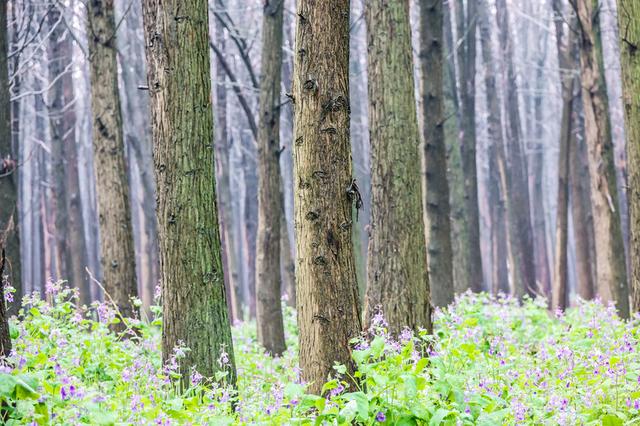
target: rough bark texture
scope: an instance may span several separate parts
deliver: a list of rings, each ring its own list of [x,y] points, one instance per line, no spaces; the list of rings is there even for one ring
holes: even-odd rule
[[[5,272],[7,264],[5,249],[3,244],[0,240],[0,295],[3,295],[0,298],[0,359],[8,357],[11,353],[12,349],[12,343],[11,341],[6,302],[4,296],[5,287],[8,283]]]
[[[513,265],[515,282],[512,282],[514,296],[521,298],[525,295],[533,295],[537,293],[538,288],[535,277],[535,254],[532,234],[533,234],[531,221],[527,166],[523,153],[521,138],[521,122],[519,112],[518,92],[514,62],[513,41],[510,31],[508,11],[505,0],[497,0],[497,20],[500,31],[500,44],[504,57],[503,63],[506,68],[506,83],[504,99],[508,119],[507,128],[507,142],[510,155],[510,162],[508,166],[508,173],[510,177],[510,192],[507,198],[510,208],[510,238],[514,262]]]
[[[618,10],[623,91],[623,100],[625,113],[628,165],[628,194],[630,225],[630,252],[631,266],[630,289],[633,313],[640,311],[640,51],[640,2],[632,0],[618,0]]]
[[[92,300],[88,279],[85,269],[87,262],[87,255],[79,185],[78,158],[75,127],[76,119],[73,82],[71,65],[73,56],[71,36],[61,20],[60,6],[54,6],[49,13],[48,22],[53,28],[49,38],[48,55],[49,77],[51,81],[55,81],[51,86],[47,97],[50,129],[53,183],[53,202],[55,214],[55,222],[56,254],[58,259],[57,278],[66,280],[79,289],[81,303],[90,304]]]
[[[368,39],[368,68],[369,118],[371,149],[371,218],[368,263],[368,285],[366,295],[366,323],[369,323],[380,307],[392,332],[399,332],[406,326],[414,329],[430,327],[430,301],[422,200],[419,145],[420,141],[415,102],[408,0],[372,0],[367,2],[365,10]]]
[[[351,372],[354,367],[350,358],[349,340],[361,333],[361,325],[352,237],[352,203],[358,201],[358,192],[353,188],[349,125],[350,120],[348,67],[349,63],[349,0],[297,0],[296,56],[294,70],[293,93],[295,105],[294,144],[294,201],[297,253],[296,261],[297,301],[302,378],[311,384],[309,390],[319,394],[323,383],[333,371],[334,362],[344,363]]]
[[[102,284],[124,317],[132,317],[135,311],[131,302],[131,297],[137,297],[136,267],[128,182],[124,153],[124,145],[120,98],[118,90],[118,74],[116,56],[116,31],[113,6],[113,0],[91,0],[87,3],[88,17],[89,64],[90,71],[93,130],[94,164],[96,176],[97,205],[100,228],[100,255],[103,272]]]
[[[21,277],[20,248],[18,232],[18,186],[17,147],[12,147],[11,126],[11,109],[7,58],[8,48],[7,2],[3,1],[0,5],[0,246],[5,247],[7,254],[5,273],[9,277],[8,282],[16,288],[18,301],[21,296]]]
[[[451,228],[446,150],[444,127],[444,98],[443,75],[444,70],[443,49],[443,0],[422,0],[420,4],[420,34],[421,48],[420,55],[424,150],[425,167],[424,174],[427,251],[431,296],[434,306],[446,306],[453,301],[454,295],[453,270],[452,264],[453,258],[451,235]]]
[[[582,94],[585,122],[585,137],[588,148],[592,207],[594,219],[594,230],[596,245],[596,271],[598,294],[604,303],[615,302],[619,314],[625,318],[629,316],[629,305],[624,250],[618,201],[613,148],[610,127],[606,88],[602,71],[603,67],[599,25],[595,11],[598,7],[598,0],[571,0],[577,12],[580,30],[580,55]]]
[[[465,216],[467,224],[466,231],[464,235],[467,255],[467,281],[464,285],[473,291],[478,292],[483,290],[483,280],[482,261],[480,245],[479,207],[476,156],[475,103],[476,43],[477,1],[467,1],[466,14],[463,0],[457,0],[456,9],[457,34],[460,39],[455,48],[458,59],[458,88],[460,92],[459,125],[461,144],[461,153],[464,181]]]
[[[213,118],[211,100],[210,65],[208,46],[208,10],[206,0],[144,0],[143,4],[148,80],[151,98],[152,123],[158,199],[158,213],[163,310],[162,354],[165,362],[171,357],[174,347],[182,343],[191,349],[179,362],[184,382],[188,382],[191,367],[209,378],[222,368],[228,372],[227,382],[235,383],[235,367],[223,276],[216,204],[213,145]],[[225,365],[218,362],[223,352],[228,353],[229,364]]]
[[[285,342],[281,300],[280,233],[286,229],[281,230],[281,216],[283,212],[283,200],[280,190],[280,169],[279,165],[280,145],[280,92],[281,80],[284,0],[266,0],[263,7],[262,59],[259,106],[258,157],[259,186],[258,191],[258,226],[256,264],[256,308],[258,340],[268,353],[278,356],[286,349]]]

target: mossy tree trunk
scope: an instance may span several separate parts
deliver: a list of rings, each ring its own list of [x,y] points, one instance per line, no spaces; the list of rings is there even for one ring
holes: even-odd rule
[[[350,355],[349,340],[361,333],[361,325],[352,236],[352,204],[358,200],[358,192],[353,185],[350,141],[349,78],[349,0],[297,0],[296,56],[294,68],[293,91],[295,106],[294,139],[294,205],[297,243],[296,270],[298,318],[300,346],[300,364],[303,379],[311,384],[309,390],[314,393],[320,393],[324,381],[333,373],[334,362],[345,364],[352,373],[354,368]]]
[[[216,203],[213,144],[213,117],[211,99],[210,61],[208,49],[208,9],[206,0],[186,0],[162,2],[157,0],[144,0],[143,6],[149,91],[151,96],[152,125],[158,198],[158,213],[163,311],[162,353],[165,362],[171,357],[174,347],[182,343],[191,349],[179,362],[184,384],[188,383],[191,367],[207,377],[213,377],[217,371],[227,370],[227,382],[235,383],[235,367],[224,285]],[[218,364],[223,352],[228,354],[229,364]]]
[[[8,35],[7,2],[3,1],[0,5],[0,247],[4,247],[8,256],[4,273],[9,277],[8,281],[16,288],[18,297],[21,295],[21,270],[20,245],[18,231],[18,184],[17,147],[12,147],[10,89],[8,71]]]
[[[585,121],[585,137],[588,148],[591,196],[596,246],[596,279],[599,295],[603,302],[615,302],[619,314],[625,318],[629,316],[629,303],[624,250],[617,190],[613,148],[606,88],[603,72],[603,62],[599,23],[597,19],[598,0],[571,0],[576,11],[580,29],[580,58],[582,97]]]
[[[431,314],[423,213],[420,168],[420,140],[415,102],[409,14],[409,2],[405,0],[370,0],[365,5],[368,40],[368,66],[369,120],[371,147],[371,218],[368,261],[368,286],[366,292],[366,324],[370,323],[378,308],[381,308],[392,332],[399,332],[406,326],[415,329],[430,328]]]
[[[420,33],[421,49],[420,53],[422,109],[425,169],[424,174],[427,251],[431,296],[434,306],[446,306],[454,300],[453,269],[452,265],[453,257],[451,237],[451,227],[449,197],[449,188],[447,176],[447,157],[444,128],[444,74],[443,41],[444,34],[443,21],[443,0],[422,0],[420,4]]]
[[[280,147],[280,92],[281,80],[284,0],[265,0],[263,10],[262,58],[259,107],[258,147],[258,168],[259,176],[258,199],[258,221],[256,267],[256,309],[258,340],[267,352],[277,356],[286,350],[281,302],[280,233],[287,230],[281,228],[281,216],[284,212],[283,207],[283,200],[280,190],[280,169],[279,165]]]
[[[633,0],[618,0],[618,11],[620,38],[623,91],[623,99],[625,110],[625,116],[628,164],[628,191],[630,223],[630,247],[631,269],[630,290],[633,313],[640,311],[640,51],[640,2]]]
[[[91,86],[91,101],[93,124],[94,165],[96,176],[96,186],[100,233],[100,250],[103,273],[103,286],[124,317],[132,317],[135,311],[130,299],[138,295],[137,288],[134,244],[131,217],[129,189],[125,159],[120,97],[118,90],[118,79],[116,41],[116,30],[113,5],[112,0],[94,0],[87,3],[88,18],[89,62]]]

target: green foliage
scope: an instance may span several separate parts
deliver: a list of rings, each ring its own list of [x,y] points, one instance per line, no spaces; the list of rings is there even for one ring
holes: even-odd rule
[[[26,298],[20,322],[12,323],[15,349],[10,365],[0,370],[0,416],[6,424],[62,425],[169,424],[217,425],[255,423],[261,424],[414,425],[583,424],[621,425],[640,422],[640,360],[638,356],[638,321],[622,322],[611,309],[596,303],[586,303],[562,316],[549,315],[543,301],[527,301],[523,307],[510,299],[467,294],[459,298],[454,306],[436,314],[436,336],[406,331],[394,338],[387,334],[383,317],[376,317],[367,337],[353,340],[353,358],[358,367],[354,377],[348,377],[345,366],[335,365],[335,375],[324,384],[323,396],[307,395],[296,365],[297,340],[294,313],[288,310],[285,319],[289,349],[281,358],[270,358],[257,344],[254,323],[236,324],[234,331],[238,377],[237,393],[224,385],[224,372],[215,381],[203,379],[195,370],[191,375],[191,387],[180,393],[177,362],[189,349],[177,347],[170,361],[162,366],[159,348],[161,319],[126,321],[137,333],[114,334],[107,326],[118,317],[107,305],[97,303],[88,311],[76,309],[74,291],[50,283],[46,301],[34,296]],[[218,362],[225,364],[224,354]]]

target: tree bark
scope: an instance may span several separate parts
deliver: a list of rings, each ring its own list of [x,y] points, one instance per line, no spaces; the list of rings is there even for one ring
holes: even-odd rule
[[[507,113],[507,139],[510,162],[508,166],[508,173],[510,177],[510,192],[507,198],[511,210],[510,217],[510,237],[514,262],[513,267],[515,272],[513,285],[514,295],[520,299],[525,295],[534,296],[537,292],[538,288],[535,275],[535,252],[533,243],[527,168],[521,140],[521,124],[519,112],[518,94],[512,40],[509,24],[508,10],[505,0],[497,0],[496,6],[498,11],[497,20],[500,31],[500,45],[505,59],[506,75],[506,84],[504,100]]]
[[[624,251],[617,190],[612,138],[611,137],[606,88],[602,72],[603,66],[599,26],[598,21],[594,19],[598,4],[597,0],[571,0],[577,13],[580,29],[580,56],[582,95],[585,121],[585,137],[588,148],[592,206],[594,221],[594,232],[596,244],[596,279],[599,295],[604,303],[614,302],[620,315],[625,318],[629,317],[629,302]]]
[[[640,54],[637,50],[640,46],[640,5],[637,1],[629,0],[618,0],[618,11],[620,38],[623,93],[623,100],[625,113],[628,165],[628,196],[630,223],[630,250],[631,268],[630,287],[632,311],[636,312],[640,311]]]
[[[293,93],[295,105],[294,144],[294,175],[295,189],[294,204],[297,239],[296,278],[298,289],[297,298],[300,347],[300,364],[303,380],[310,383],[309,392],[320,393],[323,383],[333,371],[334,362],[343,363],[351,373],[354,368],[350,355],[349,340],[361,333],[361,323],[353,245],[351,237],[352,217],[352,203],[359,201],[358,192],[353,186],[349,128],[350,121],[349,98],[349,0],[297,0],[296,57],[294,69]]]
[[[466,1],[466,14],[463,0],[456,0],[456,10],[457,36],[461,39],[457,46],[458,70],[457,74],[460,105],[459,122],[461,144],[461,155],[464,179],[464,192],[466,224],[466,228],[464,233],[467,262],[467,274],[465,286],[475,292],[483,291],[483,275],[480,242],[479,207],[476,156],[475,82],[477,1]]]
[[[258,222],[256,268],[256,304],[258,340],[268,353],[278,357],[286,350],[281,301],[280,239],[281,227],[281,216],[283,212],[283,201],[280,189],[280,169],[279,165],[280,145],[280,92],[281,80],[284,0],[265,0],[263,10],[262,58],[259,107],[258,145],[258,168],[259,176],[258,199]]]
[[[420,33],[421,47],[420,56],[424,151],[425,167],[424,174],[425,198],[427,253],[431,294],[434,306],[444,307],[451,303],[454,298],[453,269],[452,265],[453,257],[451,237],[451,226],[445,137],[444,130],[444,98],[443,75],[444,70],[443,47],[443,0],[422,0],[420,4]]]
[[[132,228],[129,189],[125,159],[120,97],[118,90],[118,75],[116,55],[116,30],[112,0],[94,0],[87,3],[88,19],[89,61],[91,85],[91,102],[93,125],[94,166],[96,175],[97,203],[100,228],[100,257],[103,270],[103,285],[106,292],[125,318],[134,316],[135,310],[130,298],[138,296],[136,275],[135,254]]]
[[[191,348],[183,359],[179,360],[183,383],[188,384],[191,367],[207,377],[213,377],[218,370],[228,371],[227,383],[235,384],[235,366],[223,275],[216,203],[213,146],[213,117],[211,99],[210,62],[208,48],[208,10],[206,0],[189,0],[164,2],[157,0],[144,0],[143,5],[149,92],[151,96],[152,125],[154,142],[154,157],[158,196],[158,213],[163,309],[162,353],[164,363],[171,357],[174,347],[181,344]],[[228,364],[218,363],[225,351],[228,355]]]
[[[0,5],[0,245],[6,249],[7,257],[5,272],[8,277],[8,282],[16,288],[18,301],[21,296],[21,268],[20,243],[18,229],[18,186],[17,147],[12,146],[10,89],[8,71],[8,35],[7,2],[3,1]]]
[[[409,2],[405,0],[370,0],[365,6],[368,40],[368,66],[369,120],[371,147],[371,183],[372,193],[368,267],[369,276],[366,297],[366,323],[369,324],[380,307],[392,333],[398,333],[405,327],[430,329],[431,314],[421,186],[419,145],[420,141],[415,102],[409,14]]]

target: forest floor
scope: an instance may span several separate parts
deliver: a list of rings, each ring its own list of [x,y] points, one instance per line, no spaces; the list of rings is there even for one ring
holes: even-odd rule
[[[238,391],[205,380],[195,371],[190,374],[191,387],[185,392],[178,392],[176,362],[186,349],[177,347],[170,362],[162,366],[159,347],[161,319],[159,307],[152,308],[153,321],[128,320],[139,329],[138,337],[126,338],[109,330],[108,323],[117,321],[115,312],[106,304],[96,304],[90,313],[81,314],[74,306],[73,291],[55,283],[47,287],[47,301],[35,295],[25,298],[25,312],[11,327],[14,346],[13,365],[0,371],[0,415],[7,424],[57,425],[168,424],[216,425],[235,424],[378,424],[397,425],[596,424],[613,425],[640,424],[640,369],[638,319],[623,323],[612,310],[595,302],[582,304],[563,315],[550,315],[543,300],[528,301],[521,307],[513,299],[465,294],[448,310],[437,312],[435,336],[406,331],[396,340],[386,335],[383,318],[378,318],[369,338],[354,341],[353,357],[358,367],[359,388],[350,387],[341,379],[346,369],[336,365],[336,378],[325,385],[326,398],[306,394],[296,364],[297,340],[294,311],[286,310],[287,352],[280,358],[270,358],[258,346],[252,321],[234,325],[234,341],[238,375]]]

